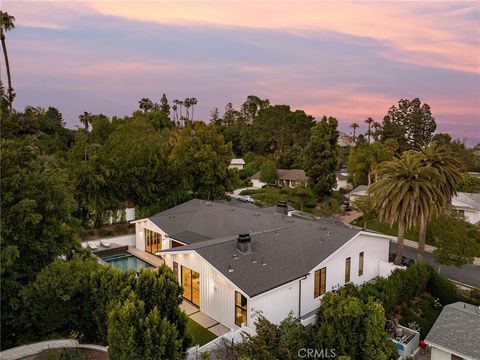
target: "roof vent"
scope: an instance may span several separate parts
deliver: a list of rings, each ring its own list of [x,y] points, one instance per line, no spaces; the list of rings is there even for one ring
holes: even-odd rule
[[[267,265],[266,261],[264,261],[263,257],[262,259],[262,263],[261,261],[262,266],[266,266]]]
[[[250,235],[251,234],[245,233],[241,234],[239,234],[237,241],[237,250],[238,250],[243,254],[248,254],[252,252],[252,243]]]
[[[229,264],[228,272],[230,273],[234,271]]]
[[[276,206],[276,212],[274,213],[284,215],[288,215],[288,206],[286,201],[279,201]]]

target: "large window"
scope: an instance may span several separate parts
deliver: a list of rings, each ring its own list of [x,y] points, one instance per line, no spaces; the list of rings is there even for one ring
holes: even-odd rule
[[[345,283],[346,283],[350,282],[350,278],[351,264],[351,259],[350,257],[346,259],[345,264]]]
[[[199,273],[188,268],[189,267],[182,266],[181,268],[182,274],[181,278],[182,276],[183,297],[190,302],[196,306],[200,306],[200,275]]]
[[[364,267],[364,252],[360,252],[359,257],[359,264],[358,275],[361,276],[363,275]]]
[[[244,296],[240,293],[236,291],[235,292],[235,324],[239,326],[245,325],[246,327],[247,323],[247,300],[245,296]]]
[[[145,233],[145,250],[146,252],[154,254],[162,250],[161,244],[162,240],[162,235],[156,232],[146,229],[144,229]]]
[[[315,298],[319,296],[324,294],[326,291],[326,268],[322,268],[322,269],[315,271],[315,277],[314,282],[315,280],[314,289],[314,296]]]

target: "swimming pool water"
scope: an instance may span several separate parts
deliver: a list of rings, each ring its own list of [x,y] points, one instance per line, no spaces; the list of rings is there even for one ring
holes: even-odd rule
[[[133,255],[126,253],[119,254],[114,254],[102,256],[101,258],[115,268],[117,268],[123,271],[126,271],[130,269],[134,269],[139,270],[143,267],[144,268],[148,268],[152,267],[151,265]]]

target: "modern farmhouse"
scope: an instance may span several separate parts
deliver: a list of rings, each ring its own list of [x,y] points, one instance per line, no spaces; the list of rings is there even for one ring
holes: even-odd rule
[[[266,209],[253,209],[199,200],[192,200],[151,217],[136,221],[136,248],[163,257],[166,263],[173,271],[184,289],[184,298],[199,308],[202,312],[231,329],[235,329],[243,325],[253,328],[254,316],[258,310],[271,321],[278,323],[291,312],[306,325],[312,323],[323,294],[350,282],[362,284],[376,277],[389,274],[392,267],[388,262],[390,237],[356,230],[345,226],[334,219],[308,220],[288,216],[285,202],[274,208]]]

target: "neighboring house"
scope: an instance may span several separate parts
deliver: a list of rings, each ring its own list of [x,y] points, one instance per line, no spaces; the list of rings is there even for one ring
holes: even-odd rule
[[[275,209],[264,211],[199,200],[192,200],[148,218],[136,221],[136,248],[162,256],[184,288],[183,297],[196,306],[204,313],[229,328],[236,329],[243,325],[254,328],[255,314],[259,311],[272,322],[278,323],[292,312],[305,326],[313,322],[323,294],[351,282],[360,285],[381,275],[388,275],[391,266],[388,262],[390,236],[365,232],[347,227],[334,219],[308,220],[288,216],[288,205],[280,202]]]
[[[276,185],[283,187],[294,187],[300,184],[306,184],[308,180],[304,170],[298,169],[277,169],[277,178]],[[266,185],[268,185],[260,180],[260,171],[259,171],[253,175],[249,178],[252,182],[253,186],[254,187],[260,188]]]
[[[351,189],[351,185],[348,182],[348,173],[347,169],[342,169],[336,173],[336,186],[334,189],[335,191],[339,191],[341,188],[346,189]]]
[[[243,159],[239,158],[235,158],[233,159],[232,159],[229,166],[227,167],[230,169],[235,169],[242,170],[245,164],[245,162]]]
[[[463,302],[457,302],[445,306],[425,339],[425,343],[431,347],[431,360],[476,360],[480,359],[480,308]]]
[[[467,221],[473,224],[476,224],[480,222],[480,193],[465,193],[459,192],[452,200],[452,208],[460,214],[460,215],[465,217]]]
[[[480,179],[480,172],[468,172],[469,175]]]
[[[352,204],[353,203],[358,200],[364,198],[368,196],[368,186],[366,185],[360,185],[357,187],[348,194],[349,200]]]

